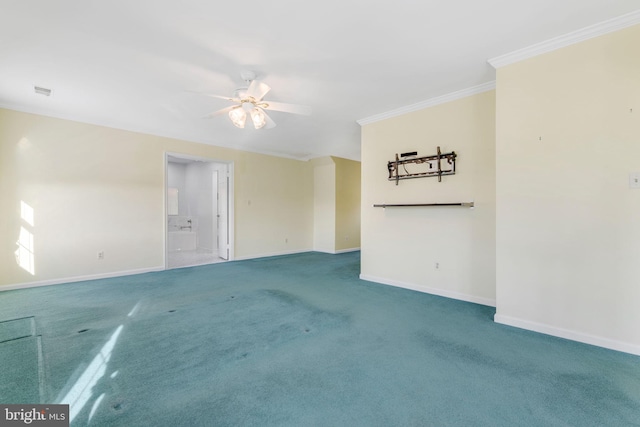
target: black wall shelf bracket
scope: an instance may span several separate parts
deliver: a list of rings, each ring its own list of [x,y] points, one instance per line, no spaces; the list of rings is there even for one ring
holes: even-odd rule
[[[438,145],[436,155],[408,158],[410,159],[400,159],[400,157],[396,152],[395,161],[389,161],[387,166],[389,175],[387,180],[395,181],[398,186],[399,180],[437,176],[440,183],[443,175],[451,175],[455,174],[455,162],[457,156],[455,152],[446,153],[442,153]],[[415,165],[416,172],[411,172],[407,169],[407,165]],[[446,162],[444,170],[441,164],[444,160]],[[403,156],[413,154],[413,153],[404,153]]]

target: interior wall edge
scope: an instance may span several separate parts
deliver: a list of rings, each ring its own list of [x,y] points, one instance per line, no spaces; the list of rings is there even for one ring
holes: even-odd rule
[[[207,139],[195,138],[189,135],[184,135],[172,132],[159,132],[153,129],[117,122],[106,120],[95,120],[94,118],[78,116],[74,114],[68,114],[53,112],[48,109],[37,107],[27,107],[11,103],[0,102],[0,109],[50,118],[68,121],[86,125],[91,125],[116,130],[141,134],[155,137],[164,138],[231,150],[237,151],[305,162],[311,160],[306,156],[301,156],[274,151],[249,148],[247,147],[239,148],[234,145],[216,139],[215,143]]]
[[[573,341],[631,354],[640,356],[640,346],[629,343],[593,335],[587,334],[572,330],[555,327],[548,324],[539,323],[504,315],[496,314],[494,317],[494,322],[500,324],[527,330]]]
[[[64,278],[53,279],[15,284],[0,285],[0,292],[5,291],[30,288],[55,285],[77,282],[101,279],[134,275],[160,271],[164,271],[165,269],[164,265],[153,267],[104,273],[80,276],[76,276]]]
[[[363,280],[391,286],[402,288],[434,295],[458,300],[478,304],[492,307],[496,307],[496,301],[492,299],[441,289],[435,288],[409,283],[372,276],[364,274],[360,274],[359,278]]]

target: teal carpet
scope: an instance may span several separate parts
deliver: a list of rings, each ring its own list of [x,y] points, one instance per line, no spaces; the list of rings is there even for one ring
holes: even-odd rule
[[[21,320],[0,324],[0,364],[0,403],[23,403],[26,395],[46,403],[71,403],[72,425],[119,426],[640,426],[640,358],[493,323],[495,309],[359,280],[359,252],[338,255],[306,253],[0,293],[0,321]]]

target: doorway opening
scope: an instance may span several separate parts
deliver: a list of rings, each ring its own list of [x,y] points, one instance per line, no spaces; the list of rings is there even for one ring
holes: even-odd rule
[[[166,214],[165,229],[165,269],[185,267],[223,262],[233,259],[233,172],[233,162],[224,161],[175,153],[165,153],[165,191],[166,197],[165,210]]]

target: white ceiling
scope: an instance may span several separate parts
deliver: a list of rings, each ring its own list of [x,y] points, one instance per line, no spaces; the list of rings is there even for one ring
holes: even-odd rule
[[[204,143],[303,159],[332,155],[353,159],[360,158],[360,127],[355,121],[495,80],[495,72],[487,60],[639,9],[639,0],[371,0],[275,1],[127,0],[0,0],[0,106],[19,110]],[[312,106],[313,114],[307,117],[278,112],[269,113],[278,126],[270,130],[236,129],[225,116],[204,120],[203,115],[230,105],[227,101],[188,92],[199,91],[231,96],[242,83],[239,72],[247,68],[273,88],[264,99]],[[34,94],[33,85],[54,89],[51,98]]]

